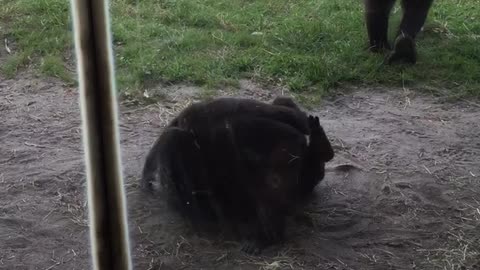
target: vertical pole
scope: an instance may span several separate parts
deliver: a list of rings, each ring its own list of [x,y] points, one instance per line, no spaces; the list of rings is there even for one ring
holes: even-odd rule
[[[91,254],[93,261],[93,269],[104,270],[132,270],[130,255],[126,211],[126,206],[121,169],[118,128],[116,92],[115,88],[107,0],[71,0],[78,74],[81,111],[83,127],[83,141],[85,154],[90,227]]]

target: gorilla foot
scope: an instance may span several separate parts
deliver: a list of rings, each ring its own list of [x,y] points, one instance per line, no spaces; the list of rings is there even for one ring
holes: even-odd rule
[[[405,34],[401,34],[396,38],[393,52],[388,56],[387,61],[388,64],[392,64],[397,62],[401,62],[409,64],[415,64],[417,59],[417,54],[415,46],[415,42],[413,38]]]

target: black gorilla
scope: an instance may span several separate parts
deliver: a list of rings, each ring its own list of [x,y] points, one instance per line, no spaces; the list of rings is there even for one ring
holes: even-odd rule
[[[155,143],[147,156],[143,172],[143,186],[151,189],[155,183],[161,183],[174,196],[169,196],[190,220],[195,224],[208,220],[228,220],[254,222],[256,230],[253,245],[245,245],[244,250],[249,253],[254,253],[264,246],[281,239],[284,231],[284,219],[290,207],[300,198],[311,192],[324,176],[324,164],[334,157],[333,150],[317,118],[303,113],[291,99],[281,97],[268,104],[248,99],[222,98],[194,104],[188,107],[173,120]],[[310,137],[307,143],[306,134]]]
[[[430,8],[434,0],[402,0],[403,15],[394,45],[393,51],[388,58],[388,63],[392,63],[398,61],[402,61],[413,64],[416,63],[417,57],[415,46],[415,39],[425,22]],[[391,10],[396,0],[365,0],[365,12],[367,28],[371,51],[376,52],[386,49],[391,50],[387,35],[388,31],[388,23]]]

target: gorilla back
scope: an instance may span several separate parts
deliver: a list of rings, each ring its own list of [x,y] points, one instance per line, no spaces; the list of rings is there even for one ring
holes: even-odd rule
[[[285,123],[292,126],[305,134],[309,134],[309,129],[307,120],[304,113],[288,106],[275,106],[251,99],[237,98],[218,98],[213,100],[193,104],[184,110],[174,119],[170,122],[169,126],[202,133],[203,130],[208,128],[212,122],[212,124],[226,120],[235,115],[241,115],[247,117],[261,117]]]

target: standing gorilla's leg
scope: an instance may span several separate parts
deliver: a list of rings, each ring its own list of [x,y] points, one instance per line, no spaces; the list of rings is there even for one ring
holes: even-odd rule
[[[142,175],[142,187],[150,191],[162,185],[166,191],[169,201],[173,203],[185,215],[196,225],[199,221],[203,221],[205,217],[214,218],[213,210],[211,210],[210,193],[207,183],[208,180],[199,147],[193,133],[177,128],[167,128],[156,141],[147,156]]]
[[[388,41],[388,24],[389,20],[390,12],[396,0],[365,0],[365,11],[366,25],[368,33],[370,46],[370,50],[373,52],[378,52],[384,49],[389,49],[391,48]]]
[[[388,63],[392,63],[398,61],[403,61],[411,64],[415,64],[417,60],[417,54],[415,46],[415,38],[420,31],[424,24],[428,15],[429,10],[434,0],[424,0],[420,1],[414,0],[402,0],[403,16],[395,42],[393,53],[388,57]]]
[[[424,25],[433,2],[433,0],[424,0],[420,1],[414,0],[402,0],[402,6],[404,14],[399,28],[399,35],[403,33],[415,39],[417,35],[420,31],[423,26]]]

